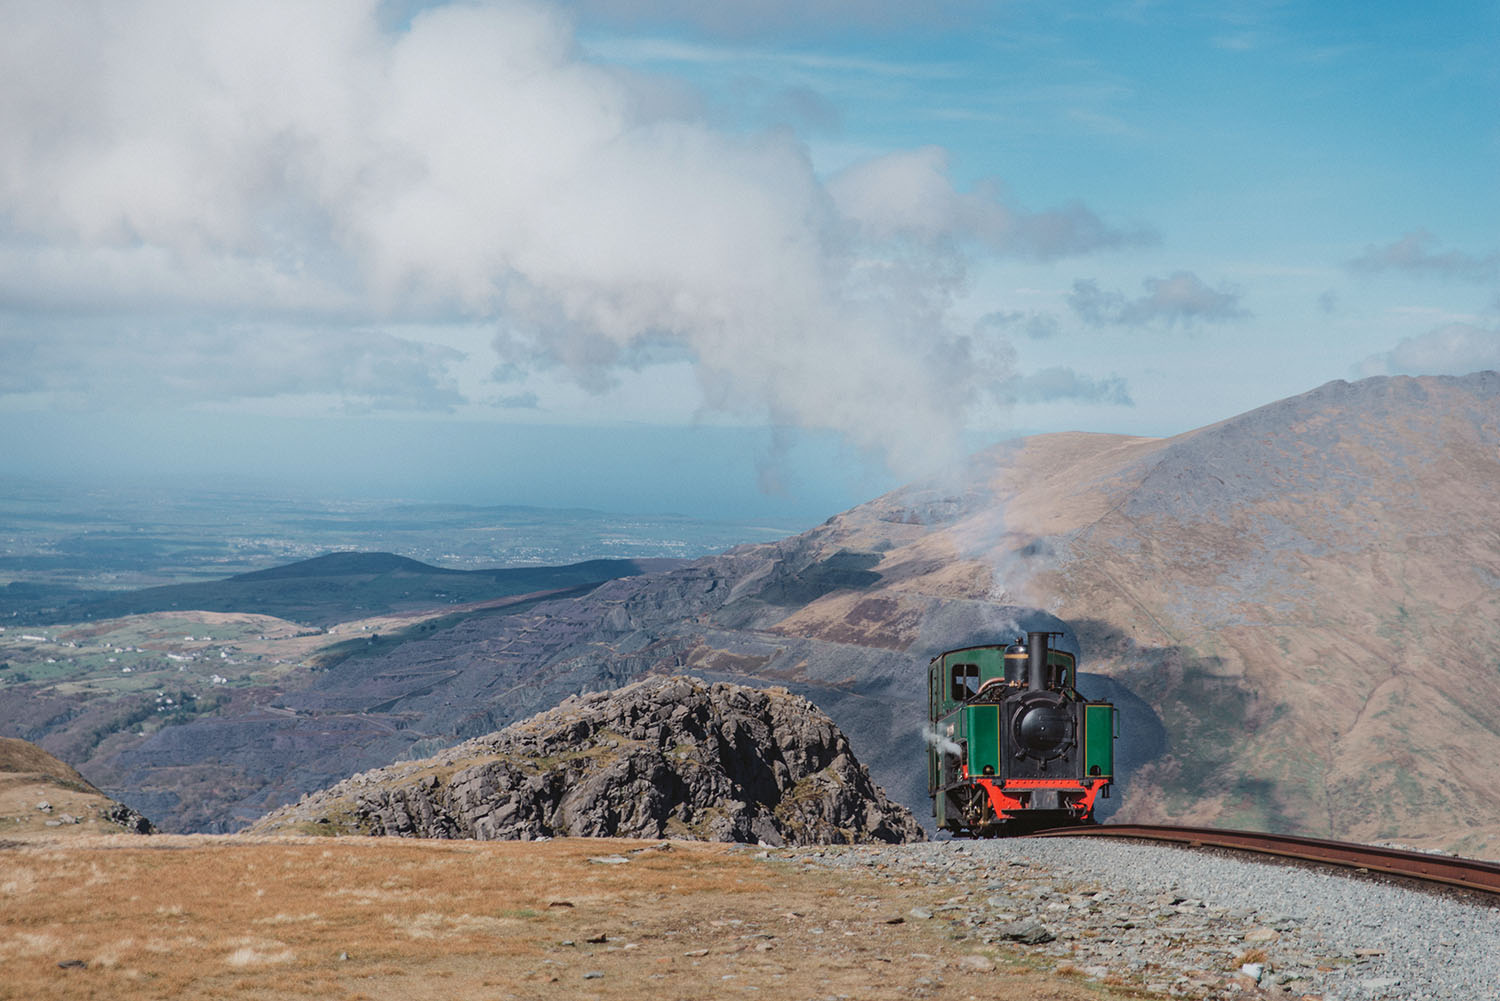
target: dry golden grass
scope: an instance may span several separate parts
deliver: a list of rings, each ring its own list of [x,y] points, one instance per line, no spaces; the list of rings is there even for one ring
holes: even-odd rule
[[[995,972],[971,973],[957,962],[974,947],[949,940],[943,921],[887,921],[915,904],[933,905],[938,889],[865,874],[811,870],[723,845],[677,842],[664,852],[644,841],[565,840],[526,844],[360,839],[118,836],[7,844],[0,855],[0,999],[189,999],[376,1001],[415,999],[635,999],[802,998],[840,994],[859,999],[1089,999],[1139,997],[1138,993],[1038,973],[1017,951],[994,950]],[[589,860],[618,854],[630,860],[616,865]]]

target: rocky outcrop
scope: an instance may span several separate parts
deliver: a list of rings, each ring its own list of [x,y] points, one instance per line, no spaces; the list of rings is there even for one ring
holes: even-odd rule
[[[922,829],[907,809],[890,801],[854,756],[841,730],[811,703],[782,689],[755,689],[679,676],[648,679],[618,690],[570,697],[556,708],[430,758],[363,773],[270,814],[250,828],[255,832],[293,831],[493,840],[564,836],[676,838],[783,845],[921,840]]]
[[[129,806],[111,799],[90,783],[74,768],[36,745],[15,738],[0,738],[0,837],[86,833],[153,833],[155,829],[150,821]]]

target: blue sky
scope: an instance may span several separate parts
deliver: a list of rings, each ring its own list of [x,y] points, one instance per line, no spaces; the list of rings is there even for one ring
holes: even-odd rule
[[[976,443],[1017,433],[1076,429],[1154,435],[1184,431],[1339,378],[1500,368],[1500,14],[1494,4],[892,2],[716,3],[632,0],[460,5],[350,1],[322,3],[7,3],[0,51],[0,432],[0,458],[13,474],[151,478],[226,476],[366,494],[815,519],[950,462]]]

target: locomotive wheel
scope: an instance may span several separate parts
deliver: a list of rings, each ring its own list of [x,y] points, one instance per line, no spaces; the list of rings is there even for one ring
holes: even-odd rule
[[[970,831],[977,834],[985,828],[994,824],[997,820],[988,796],[980,786],[966,786],[954,791],[959,811]]]

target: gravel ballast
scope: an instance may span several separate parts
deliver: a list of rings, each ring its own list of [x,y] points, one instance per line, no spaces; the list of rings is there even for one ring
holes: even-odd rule
[[[1205,998],[1260,996],[1359,1001],[1379,999],[1476,1001],[1500,996],[1500,903],[1346,872],[1163,845],[1090,838],[1068,838],[791,850],[774,854],[810,865],[873,868],[892,878],[914,878],[940,888],[949,898],[905,920],[947,920],[954,937],[982,949],[1021,948],[1084,977],[1135,984],[1171,996]]]

